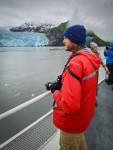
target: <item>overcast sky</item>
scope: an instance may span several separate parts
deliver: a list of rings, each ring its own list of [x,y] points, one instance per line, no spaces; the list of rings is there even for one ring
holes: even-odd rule
[[[99,36],[104,40],[106,40],[113,41],[113,0],[0,0],[0,26],[18,26],[26,22],[30,22],[38,24],[39,23],[51,23],[55,25],[59,25],[62,22],[68,21],[69,19],[69,26],[75,24],[83,24],[87,29],[91,29],[92,30]]]

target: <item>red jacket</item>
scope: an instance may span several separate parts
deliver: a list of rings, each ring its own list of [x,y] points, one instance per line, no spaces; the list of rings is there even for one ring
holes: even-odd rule
[[[79,81],[72,76],[68,71],[69,70],[65,70],[62,75],[62,86],[61,90],[56,90],[53,95],[56,105],[53,110],[53,121],[56,127],[64,131],[65,132],[75,133],[79,133],[84,131],[87,129],[90,122],[93,116],[94,112],[95,103],[96,95],[96,90],[97,82],[96,69],[97,71],[100,65],[100,61],[99,57],[91,53],[87,52],[81,52],[80,55],[77,55],[73,57],[70,61],[68,65],[69,69],[80,78],[81,81]]]

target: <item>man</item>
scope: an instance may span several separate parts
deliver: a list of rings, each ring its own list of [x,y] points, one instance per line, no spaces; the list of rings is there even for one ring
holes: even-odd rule
[[[106,80],[108,85],[113,84],[113,42],[109,44],[107,49],[104,50],[104,55],[106,58],[106,65],[108,68],[110,73],[108,77],[108,80]]]
[[[100,61],[99,57],[98,57],[92,53],[86,50],[85,46],[86,42],[86,29],[81,25],[76,25],[69,27],[64,33],[64,38],[63,42],[65,46],[65,50],[68,51],[72,52],[64,70],[62,74],[62,81],[61,79],[62,86],[60,90],[57,90],[56,86],[55,85],[50,83],[49,87],[53,94],[54,100],[56,104],[54,108],[53,109],[53,122],[56,127],[60,129],[60,142],[61,150],[86,150],[87,148],[85,141],[84,134],[84,133],[88,127],[94,113],[96,94],[97,78],[96,73],[100,65]]]
[[[110,73],[104,62],[101,57],[100,53],[98,51],[98,45],[96,43],[92,42],[90,44],[91,51],[100,58],[100,60],[101,64],[107,75],[111,74]],[[97,82],[97,93],[96,93],[98,96],[98,79]],[[99,71],[97,71],[97,80],[99,77]],[[98,102],[96,98],[96,101],[95,106],[98,106]]]

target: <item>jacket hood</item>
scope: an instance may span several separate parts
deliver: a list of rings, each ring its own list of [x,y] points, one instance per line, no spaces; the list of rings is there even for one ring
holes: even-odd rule
[[[95,69],[98,69],[100,66],[100,62],[101,64],[100,58],[91,52],[81,52],[80,54],[88,58],[93,65]]]

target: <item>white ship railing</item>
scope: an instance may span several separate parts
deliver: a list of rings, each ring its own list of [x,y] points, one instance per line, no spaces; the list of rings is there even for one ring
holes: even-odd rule
[[[44,93],[26,102],[10,110],[5,112],[6,113],[0,114],[0,120],[1,120],[15,113],[28,106],[34,103],[47,96],[51,94],[51,93],[52,92],[48,91]]]
[[[0,150],[50,150],[54,149],[55,150],[59,150],[59,145],[58,141],[59,137],[58,138],[59,134],[58,129],[53,125],[52,120],[52,110],[50,110],[50,111],[40,118],[18,133],[0,145]],[[50,148],[45,148],[48,147]],[[51,148],[53,149],[50,149]]]
[[[0,145],[0,149],[15,139],[28,130],[32,127],[37,124],[42,120],[52,113],[52,110],[50,111],[37,120],[31,124],[21,131],[12,137],[11,138]],[[19,108],[18,112],[20,110]],[[5,115],[4,119],[6,117]],[[13,114],[12,112],[11,114]],[[38,97],[39,97],[39,96],[38,95]],[[45,97],[45,96],[44,95],[44,97]]]

